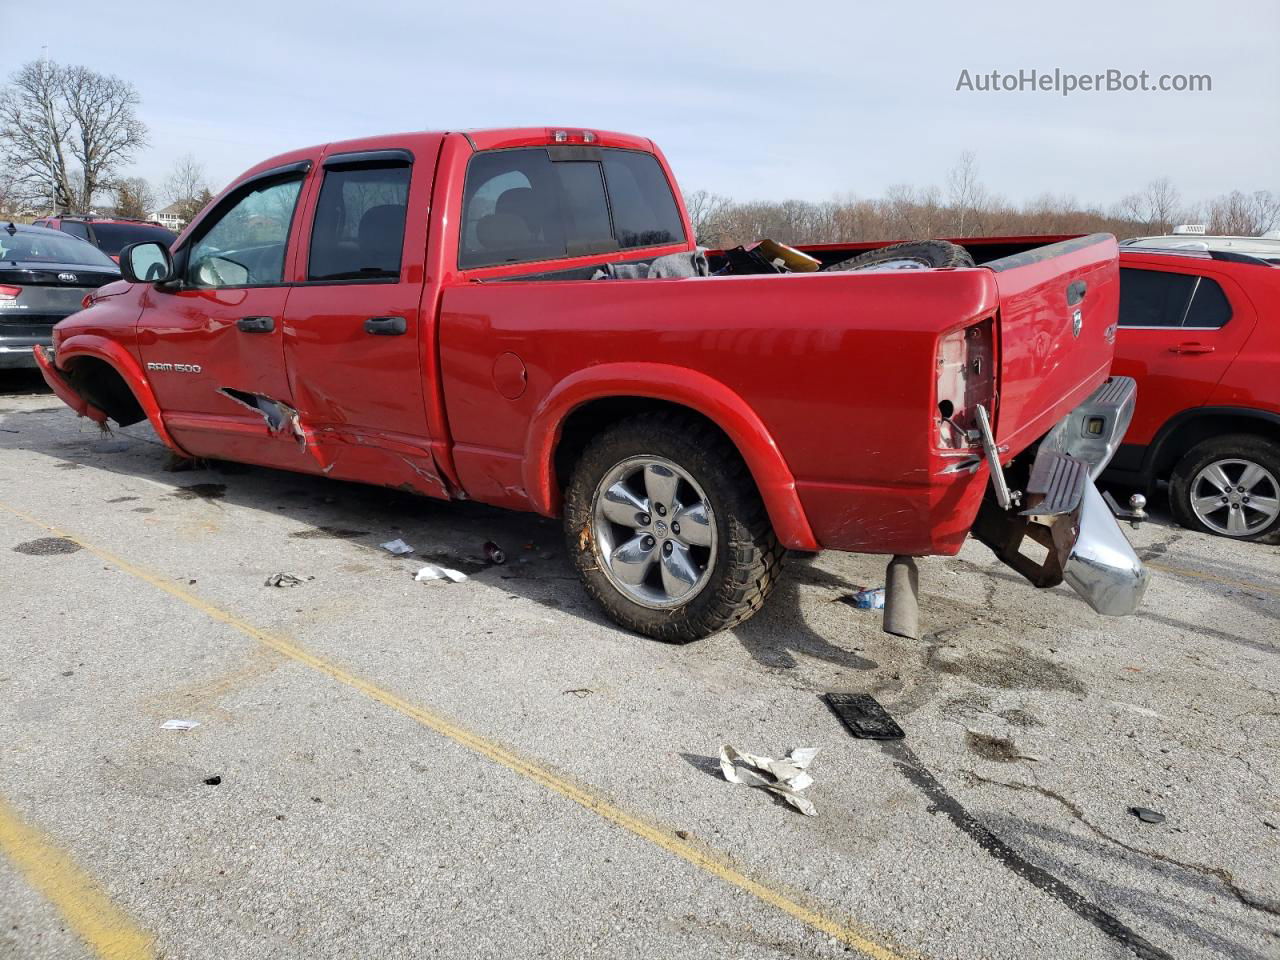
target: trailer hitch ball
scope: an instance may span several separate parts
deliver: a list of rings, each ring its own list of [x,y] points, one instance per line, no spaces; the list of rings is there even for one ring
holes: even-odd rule
[[[911,639],[920,639],[918,595],[918,569],[913,556],[895,555],[888,564],[886,574],[886,584],[883,629],[887,633]]]

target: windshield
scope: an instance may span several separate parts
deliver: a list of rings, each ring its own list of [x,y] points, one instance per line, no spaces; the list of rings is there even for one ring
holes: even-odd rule
[[[0,227],[0,261],[29,262],[41,262],[83,265],[116,269],[116,265],[104,254],[89,243],[50,229],[20,230],[13,234]]]
[[[103,252],[111,256],[117,256],[122,248],[133,243],[146,241],[157,242],[168,247],[176,237],[174,233],[162,227],[143,224],[94,223],[92,227],[98,246]]]

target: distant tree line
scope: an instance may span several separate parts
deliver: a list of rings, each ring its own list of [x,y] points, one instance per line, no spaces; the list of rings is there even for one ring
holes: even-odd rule
[[[719,249],[767,237],[787,244],[947,237],[1111,232],[1120,238],[1167,233],[1181,223],[1204,223],[1212,234],[1254,236],[1280,228],[1280,197],[1269,191],[1229,192],[1200,205],[1186,204],[1168,176],[1153,180],[1141,191],[1125,197],[1109,208],[1081,205],[1073,196],[1045,194],[1022,204],[1010,203],[989,192],[979,179],[976,156],[966,151],[947,175],[945,188],[891,185],[880,198],[839,197],[817,202],[798,200],[740,202],[702,189],[684,194],[699,244]]]
[[[23,65],[0,91],[0,212],[34,214],[108,212],[120,217],[151,218],[162,203],[173,205],[180,220],[189,221],[212,197],[204,170],[193,156],[181,157],[158,191],[144,178],[125,175],[124,170],[148,144],[148,130],[135,111],[141,101],[135,88],[123,79],[78,66],[66,66],[42,59]]]

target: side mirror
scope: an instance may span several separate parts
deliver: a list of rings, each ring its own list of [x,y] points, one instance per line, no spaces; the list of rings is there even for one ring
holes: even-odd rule
[[[173,261],[168,248],[158,242],[138,242],[125,247],[120,253],[119,264],[123,277],[131,282],[161,283],[173,279]]]

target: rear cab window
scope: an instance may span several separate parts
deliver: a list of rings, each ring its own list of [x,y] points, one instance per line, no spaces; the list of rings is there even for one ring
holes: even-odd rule
[[[1174,328],[1219,329],[1231,318],[1231,306],[1220,285],[1210,277],[1198,275],[1125,267],[1120,270],[1121,281],[1119,323],[1121,328]]]
[[[615,148],[534,147],[487,151],[475,154],[469,162],[464,191],[458,267],[465,269],[559,259],[681,243],[686,239],[680,212],[662,168],[653,154]]]

